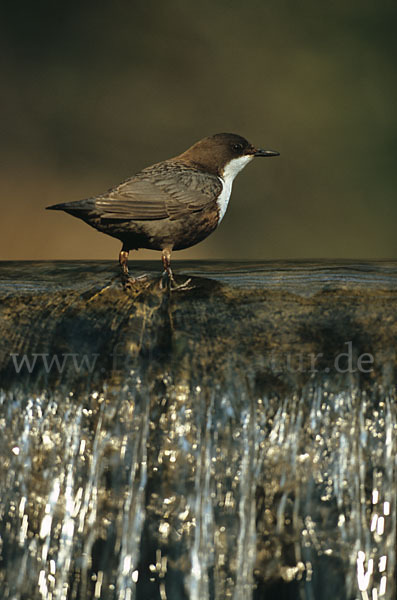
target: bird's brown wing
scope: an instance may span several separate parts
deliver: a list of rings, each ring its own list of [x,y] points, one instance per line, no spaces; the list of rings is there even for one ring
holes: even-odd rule
[[[194,212],[199,212],[214,203],[222,188],[222,184],[218,177],[209,175],[181,164],[171,164],[166,162],[151,166],[96,199],[95,205],[102,220],[160,220],[168,218],[172,220],[178,220]]]

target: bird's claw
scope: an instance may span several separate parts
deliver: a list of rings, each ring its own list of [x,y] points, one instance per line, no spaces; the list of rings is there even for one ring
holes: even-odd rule
[[[137,284],[144,283],[148,280],[148,276],[145,274],[140,275],[136,277],[132,277],[127,274],[129,273],[122,273],[122,284],[124,289],[130,290],[134,288]]]
[[[171,284],[170,288],[172,291],[183,290],[189,290],[194,289],[194,286],[190,286],[191,278],[188,278],[184,283],[180,284],[176,284],[175,280],[171,282]]]
[[[164,271],[159,282],[159,286],[161,290],[168,289],[171,291],[188,290],[193,289],[195,286],[189,286],[190,282],[191,282],[191,278],[187,279],[184,283],[178,285],[172,273]]]

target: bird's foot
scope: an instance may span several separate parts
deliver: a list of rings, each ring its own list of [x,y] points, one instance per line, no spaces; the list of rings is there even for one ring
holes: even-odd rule
[[[194,285],[188,285],[193,281],[189,277],[186,281],[181,284],[177,284],[175,280],[171,281],[170,284],[170,289],[171,291],[188,290],[194,289]]]
[[[130,290],[142,283],[143,283],[147,282],[148,278],[149,277],[145,274],[140,275],[136,277],[129,276],[128,273],[123,272],[121,277],[122,281],[123,288],[127,290],[130,289]]]
[[[184,283],[178,285],[172,273],[166,270],[162,274],[159,284],[161,290],[167,289],[171,291],[175,291],[186,290],[194,289],[194,286],[190,286],[191,278],[187,279]]]

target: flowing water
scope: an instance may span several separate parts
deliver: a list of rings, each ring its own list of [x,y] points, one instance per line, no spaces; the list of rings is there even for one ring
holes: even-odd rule
[[[396,596],[397,430],[396,390],[397,264],[389,262],[180,263],[176,270],[192,277],[193,289],[170,293],[158,289],[157,264],[146,264],[150,280],[127,292],[121,288],[112,263],[0,263],[1,390],[0,395],[0,598],[14,600],[218,600],[281,599],[394,600]]]

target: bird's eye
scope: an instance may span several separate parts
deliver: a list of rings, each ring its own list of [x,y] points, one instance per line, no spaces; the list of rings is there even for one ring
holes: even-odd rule
[[[239,144],[234,144],[232,147],[235,152],[240,152],[244,149],[243,148],[242,144],[237,143]]]

